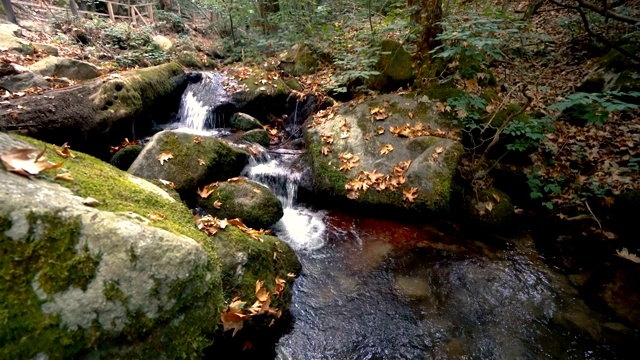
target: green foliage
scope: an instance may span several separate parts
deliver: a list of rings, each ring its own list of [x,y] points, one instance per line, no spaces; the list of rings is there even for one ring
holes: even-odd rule
[[[611,91],[603,93],[588,93],[580,92],[569,95],[563,100],[549,107],[550,110],[556,110],[563,111],[578,105],[583,105],[586,112],[582,115],[583,119],[587,120],[587,124],[603,124],[609,117],[612,112],[636,109],[638,105],[625,102],[620,99],[632,97],[636,98],[640,97],[640,92],[625,92]]]
[[[179,34],[184,33],[187,31],[185,24],[180,16],[172,12],[161,10],[156,10],[155,15],[156,20],[158,21],[157,26],[161,27],[166,26],[172,31]]]
[[[453,98],[447,99],[447,103],[451,108],[455,114],[455,122],[459,124],[463,124],[466,128],[471,129],[477,127],[477,121],[481,119],[481,115],[487,105],[487,101],[481,97],[473,94],[464,93],[464,94]]]
[[[522,152],[529,150],[538,148],[541,141],[545,138],[544,133],[553,131],[553,120],[549,117],[544,117],[542,118],[530,118],[526,121],[513,121],[508,124],[504,130],[504,134],[510,135],[516,139],[513,142],[506,145],[506,149]]]
[[[527,182],[531,190],[530,195],[531,199],[542,199],[547,197],[552,194],[559,194],[563,191],[561,187],[555,179],[547,179],[543,181],[537,172],[535,172],[534,175],[527,175]],[[550,210],[553,209],[553,205],[551,201],[545,201],[541,204]]]

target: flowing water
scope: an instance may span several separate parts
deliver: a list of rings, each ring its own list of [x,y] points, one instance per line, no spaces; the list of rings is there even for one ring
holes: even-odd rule
[[[283,203],[285,216],[274,226],[275,234],[295,250],[302,264],[302,272],[293,285],[293,297],[290,311],[293,319],[291,327],[270,351],[248,351],[233,357],[269,359],[598,359],[628,358],[611,342],[610,330],[616,326],[602,315],[591,310],[564,276],[546,264],[537,253],[530,237],[523,235],[508,239],[464,235],[453,226],[416,225],[344,214],[336,210],[319,210],[297,203],[296,197],[300,175],[293,165],[301,154],[295,151],[271,152],[264,149],[252,158],[242,174],[271,188]],[[206,75],[205,84],[195,84],[186,90],[181,107],[181,126],[200,131],[216,127],[215,108],[220,99],[208,100],[199,91],[215,94],[221,80],[214,75]]]

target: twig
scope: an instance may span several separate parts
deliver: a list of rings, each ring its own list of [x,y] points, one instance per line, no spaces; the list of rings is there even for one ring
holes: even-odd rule
[[[600,229],[602,229],[601,223],[600,222],[591,209],[587,201],[588,200],[585,200],[585,204],[586,206],[593,218],[597,223]]]

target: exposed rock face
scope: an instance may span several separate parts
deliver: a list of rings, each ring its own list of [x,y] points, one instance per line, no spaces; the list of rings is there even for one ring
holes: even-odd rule
[[[371,79],[371,86],[376,89],[380,90],[385,89],[397,89],[398,87],[407,85],[412,81],[414,76],[412,68],[412,57],[403,47],[400,43],[394,40],[384,39],[381,43],[381,52],[379,60],[375,69],[381,73]]]
[[[148,179],[162,179],[174,182],[176,190],[195,190],[196,187],[203,186],[214,181],[227,179],[238,175],[248,160],[248,153],[232,147],[222,140],[202,136],[200,143],[194,142],[194,135],[169,131],[164,131],[155,135],[143,150],[128,170],[131,174]],[[163,153],[170,153],[173,157],[162,164],[157,158]]]
[[[221,219],[225,218],[229,219],[236,218],[240,218],[247,226],[259,229],[265,229],[274,224],[283,217],[283,208],[281,203],[271,190],[255,182],[245,179],[240,182],[224,182],[220,183],[213,193],[206,198],[199,198],[198,202],[201,207],[214,216]],[[216,202],[220,202],[219,209],[214,206]]]
[[[30,88],[35,87],[46,88],[50,88],[51,84],[47,81],[40,75],[30,72],[24,72],[16,75],[12,75],[0,78],[0,87],[14,93]]]
[[[9,173],[0,165],[0,256],[0,319],[3,325],[0,329],[0,358],[14,359],[91,357],[121,359],[144,358],[198,358],[220,324],[220,310],[236,295],[251,302],[254,298],[256,280],[263,280],[269,292],[273,292],[275,276],[287,280],[286,273],[299,271],[300,264],[289,246],[270,236],[264,236],[262,242],[253,239],[232,225],[220,231],[211,239],[195,227],[191,211],[160,188],[140,178],[136,178],[90,156],[75,151],[76,158],[61,159],[49,146],[45,156],[55,163],[64,160],[61,170],[52,170],[31,179]],[[31,139],[19,140],[0,132],[0,155],[15,147],[42,147],[39,141]],[[286,310],[291,298],[289,283],[280,297],[272,299],[271,306]],[[69,171],[74,177],[74,181],[51,180],[56,171]],[[87,195],[100,200],[95,209],[81,204]],[[166,215],[163,220],[150,220],[152,213]],[[252,322],[244,327],[258,326]]]
[[[60,145],[67,142],[76,150],[84,151],[105,159],[110,159],[109,145],[119,144],[125,138],[133,139],[150,133],[155,123],[162,123],[169,120],[171,112],[178,108],[180,97],[186,85],[186,76],[181,66],[173,62],[155,67],[134,70],[105,78],[88,81],[78,86],[70,87],[50,92],[48,96],[27,96],[11,100],[9,106],[0,109],[0,129],[11,131],[18,131],[23,134]],[[17,113],[10,116],[11,111]]]
[[[52,76],[63,77],[74,80],[86,80],[96,78],[98,75],[98,68],[94,65],[87,62],[65,58],[59,58],[55,56],[50,56],[31,65],[29,68],[32,72],[45,76]]]
[[[24,55],[32,55],[34,52],[34,47],[27,41],[18,37],[21,35],[21,28],[14,24],[0,24],[0,49],[5,49],[10,51],[14,51]]]
[[[313,180],[313,190],[318,193],[342,198],[347,197],[362,205],[378,205],[384,207],[400,208],[419,212],[444,210],[448,208],[452,179],[463,149],[459,142],[450,138],[457,138],[457,134],[442,129],[438,122],[438,116],[431,102],[426,97],[415,99],[389,94],[367,101],[351,109],[349,104],[340,105],[334,118],[324,120],[305,130],[308,149],[307,158],[310,164]],[[397,187],[387,186],[381,191],[370,188],[353,191],[346,189],[351,181],[362,176],[374,177],[388,185],[394,178]],[[392,127],[396,130],[408,123],[412,129],[422,129],[422,134],[433,134],[444,137],[426,136],[406,137],[391,134]],[[404,184],[395,173],[394,168],[401,162],[411,163],[404,171]],[[342,171],[338,169],[346,162],[340,159],[340,154],[344,157],[354,156],[347,163],[357,158],[350,170]],[[418,188],[413,203],[403,199],[403,190]],[[381,148],[389,144],[394,149],[381,156]],[[374,170],[377,174],[369,175],[361,174],[361,170],[371,174]],[[327,142],[327,137],[332,137],[333,145]],[[374,116],[385,119],[381,121],[374,121]]]

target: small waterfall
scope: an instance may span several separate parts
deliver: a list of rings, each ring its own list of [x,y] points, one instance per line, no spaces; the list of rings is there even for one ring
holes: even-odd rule
[[[270,153],[263,148],[257,154],[250,159],[242,174],[250,179],[266,186],[274,192],[283,205],[284,214],[282,219],[277,223],[273,227],[277,236],[288,243],[296,250],[312,250],[324,247],[326,226],[324,222],[325,212],[312,210],[297,204],[297,191],[301,176],[299,172],[292,169],[291,165],[300,154],[292,154]]]
[[[217,128],[224,127],[230,110],[233,106],[230,102],[230,97],[222,84],[223,76],[215,71],[211,73],[201,73],[191,74],[189,78],[189,83],[183,94],[178,115],[178,127],[199,131]]]

